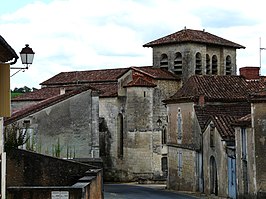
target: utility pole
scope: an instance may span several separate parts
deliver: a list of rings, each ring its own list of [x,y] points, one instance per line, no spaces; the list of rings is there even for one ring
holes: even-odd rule
[[[259,60],[260,74],[261,72],[261,52],[262,50],[266,50],[266,48],[262,48],[261,45],[261,38],[259,38]]]

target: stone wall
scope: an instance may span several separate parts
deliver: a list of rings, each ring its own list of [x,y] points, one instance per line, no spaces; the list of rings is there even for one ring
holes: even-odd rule
[[[195,160],[196,156],[196,152],[191,150],[179,148],[174,146],[168,146],[168,169],[169,167],[168,175],[167,188],[169,189],[181,191],[189,191],[193,192],[197,191],[197,179],[195,174],[196,172],[196,164]],[[180,155],[182,160],[180,160],[179,161]],[[182,161],[179,163],[177,162]]]
[[[203,134],[203,157],[204,163],[203,161],[204,181],[204,193],[208,194],[212,194],[211,191],[211,182],[210,178],[211,174],[211,157],[213,157],[215,161],[217,169],[217,174],[218,192],[218,196],[223,197],[227,197],[228,195],[228,172],[227,167],[228,163],[226,149],[226,145],[225,141],[222,141],[222,138],[216,128],[214,131],[214,146],[211,147],[210,142],[210,126],[208,126],[208,127]]]
[[[9,198],[14,198],[18,199],[27,198],[51,198],[51,191],[65,191],[69,192],[70,198],[80,198],[84,192],[88,197],[85,199],[100,199],[103,197],[102,186],[102,172],[94,167],[89,165],[61,159],[51,157],[23,150],[12,149],[7,152],[7,170],[6,174],[7,192]],[[77,184],[80,182],[87,183],[86,187],[81,187]]]
[[[98,96],[94,96],[90,90],[74,96],[56,104],[32,114],[18,121],[23,126],[23,122],[29,122],[29,127],[27,132],[29,137],[28,143],[23,146],[24,149],[36,151],[36,152],[63,158],[78,158],[99,157],[99,122],[98,115],[99,113]]]
[[[225,66],[226,58],[229,54],[231,57],[232,71],[232,75],[236,75],[236,50],[232,48],[228,48],[217,46],[206,46],[206,44],[188,43],[178,45],[174,44],[155,46],[153,48],[153,65],[156,67],[160,67],[161,55],[166,53],[168,57],[168,67],[171,71],[175,71],[174,67],[175,53],[180,52],[182,55],[183,70],[182,79],[185,80],[191,76],[195,74],[196,53],[201,53],[202,61],[202,74],[206,74],[206,53],[212,58],[213,54],[217,56],[218,66],[218,75],[225,75]]]

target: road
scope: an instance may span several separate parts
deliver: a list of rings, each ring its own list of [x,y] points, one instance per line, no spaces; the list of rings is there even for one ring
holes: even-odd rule
[[[104,187],[104,199],[196,199],[196,197],[186,195],[165,190],[164,186],[160,185],[146,185],[126,184],[106,184]]]

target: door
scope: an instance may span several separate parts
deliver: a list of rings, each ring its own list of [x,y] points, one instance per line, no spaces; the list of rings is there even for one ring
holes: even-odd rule
[[[217,171],[217,167],[215,159],[213,156],[211,156],[210,161],[210,190],[211,194],[213,194],[217,196],[218,194],[218,182]]]
[[[230,198],[235,199],[236,199],[236,159],[232,157],[229,157],[228,155],[228,193]]]

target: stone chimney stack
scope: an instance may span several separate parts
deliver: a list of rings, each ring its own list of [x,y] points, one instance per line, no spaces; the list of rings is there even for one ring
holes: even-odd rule
[[[248,80],[251,80],[260,79],[260,67],[243,67],[239,69],[240,73],[240,75],[244,77]]]

